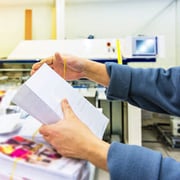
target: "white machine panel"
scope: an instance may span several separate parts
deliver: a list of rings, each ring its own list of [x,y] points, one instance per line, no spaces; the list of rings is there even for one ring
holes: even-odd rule
[[[117,58],[116,53],[116,39],[83,39],[79,40],[28,40],[20,42],[19,44],[12,52],[8,57],[8,59],[34,59],[43,58],[51,56],[56,52],[66,53],[81,56],[79,57],[84,57],[92,59],[110,59]]]

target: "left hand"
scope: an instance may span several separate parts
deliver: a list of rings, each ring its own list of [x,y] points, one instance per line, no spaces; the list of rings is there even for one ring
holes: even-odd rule
[[[31,76],[32,75],[45,63],[48,65],[58,74],[67,80],[76,80],[85,77],[85,68],[86,62],[89,62],[90,60],[82,58],[76,56],[68,55],[62,55],[59,53],[55,53],[55,55],[41,60],[40,62],[33,64],[31,72]],[[65,77],[64,76],[64,66],[66,70]]]

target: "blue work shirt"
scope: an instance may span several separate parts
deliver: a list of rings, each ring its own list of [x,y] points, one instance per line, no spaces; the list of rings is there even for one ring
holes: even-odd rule
[[[131,104],[147,110],[160,113],[164,113],[177,116],[180,116],[180,67],[173,67],[166,70],[162,68],[133,68],[129,66],[125,65],[119,65],[115,63],[106,63],[107,71],[110,77],[110,82],[106,92],[107,98],[111,100],[120,100],[129,102]],[[108,154],[108,167],[110,174],[111,180],[180,180],[180,163],[173,159],[168,157],[164,158],[162,157],[161,153],[151,150],[147,148],[134,145],[130,145],[114,142],[113,142],[110,147]]]

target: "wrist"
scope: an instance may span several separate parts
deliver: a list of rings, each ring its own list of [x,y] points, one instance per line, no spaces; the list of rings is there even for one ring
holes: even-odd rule
[[[97,68],[94,66],[96,66],[92,60],[87,60],[86,62],[85,60],[84,69],[84,74],[85,78],[92,79],[92,75],[94,72],[94,68]]]
[[[86,160],[87,160],[96,166],[107,171],[108,170],[107,165],[107,158],[110,145],[111,144],[106,143],[106,142],[99,139],[95,140],[97,141],[93,141],[93,143],[89,144],[87,149],[88,149],[87,153],[86,154]]]
[[[106,65],[102,63],[100,63],[90,60],[89,60],[85,62],[84,67],[84,74],[85,78],[86,78],[95,82],[104,86],[108,86],[109,82],[110,79],[106,69]]]

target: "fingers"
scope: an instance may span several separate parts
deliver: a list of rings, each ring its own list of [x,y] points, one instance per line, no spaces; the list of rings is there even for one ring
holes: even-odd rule
[[[40,61],[40,63],[41,65],[45,63],[49,65],[53,64],[54,58],[56,57],[53,56],[51,56],[47,58]]]
[[[72,109],[69,104],[67,100],[68,99],[64,99],[64,101],[63,99],[61,103],[63,114],[64,114],[64,118],[68,120],[72,118],[69,118],[73,116],[71,115],[75,116],[75,115],[72,110]],[[42,125],[39,130],[39,131],[42,135],[47,137],[48,135],[52,133],[51,131],[50,133],[51,129],[50,127],[52,127],[56,125],[57,124],[50,124],[48,125]]]
[[[47,125],[42,125],[39,129],[39,133],[43,135],[44,137],[48,137],[49,135],[49,134],[48,130]]]
[[[41,65],[40,66],[40,62],[33,64],[30,74],[31,75],[32,75],[38,70]]]
[[[65,57],[61,56],[61,54],[57,52],[53,55],[55,56],[51,56],[47,58],[41,60],[40,62],[36,63],[32,66],[32,71],[31,69],[30,75],[32,75],[45,63],[51,67],[53,69],[59,74],[62,76],[62,69],[64,66],[64,78],[65,76],[65,68],[66,68],[64,59],[63,58]]]
[[[65,100],[62,100],[61,104],[63,115],[64,113],[64,119],[69,120],[71,120],[73,116],[76,116],[73,111],[67,100],[68,99],[63,99]]]
[[[32,69],[30,73],[32,75],[45,63],[48,65],[52,65],[55,58],[54,56],[50,56],[50,57],[44,59],[43,58],[40,62],[33,64]]]

